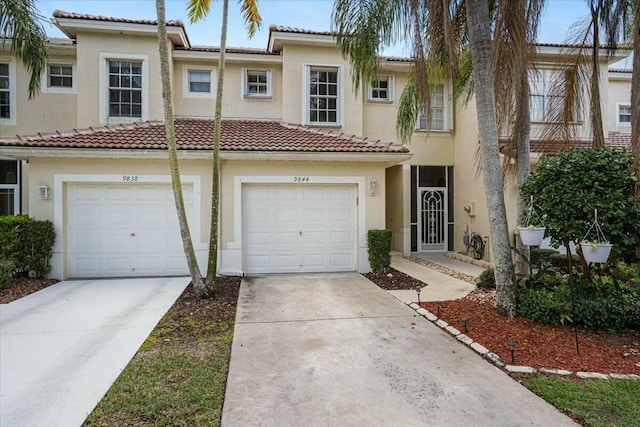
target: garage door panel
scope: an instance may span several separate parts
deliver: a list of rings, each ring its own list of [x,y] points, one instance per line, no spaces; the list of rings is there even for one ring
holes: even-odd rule
[[[243,253],[244,271],[250,274],[257,273],[317,272],[322,271],[353,271],[356,267],[356,222],[355,185],[334,186],[330,185],[320,186],[304,185],[300,186],[276,185],[245,185],[242,190],[243,228]]]
[[[67,190],[67,238],[68,276],[75,277],[154,276],[188,274],[171,188],[169,184],[139,184],[69,184]],[[189,222],[192,226],[200,215],[193,210],[193,187],[187,184],[183,189],[184,194],[189,197],[191,203],[184,202]]]

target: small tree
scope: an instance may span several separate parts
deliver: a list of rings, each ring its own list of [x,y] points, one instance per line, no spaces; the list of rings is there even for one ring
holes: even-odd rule
[[[583,238],[594,215],[594,209],[598,209],[599,221],[608,240],[614,245],[613,250],[627,261],[635,259],[634,248],[640,241],[640,219],[633,195],[635,177],[629,172],[633,159],[629,154],[608,149],[598,150],[586,149],[560,153],[553,157],[543,157],[538,168],[521,188],[521,196],[527,199],[532,195],[539,214],[545,216],[545,225],[554,248],[568,241],[575,243],[585,278],[588,274],[587,265],[578,242]]]

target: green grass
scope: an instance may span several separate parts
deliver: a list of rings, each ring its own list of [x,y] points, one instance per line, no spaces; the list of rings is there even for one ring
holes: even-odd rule
[[[184,310],[177,312],[170,310],[160,322],[85,422],[83,426],[220,426],[233,333],[233,316],[216,316],[216,306],[209,306],[205,312],[212,312],[211,319],[201,316],[193,316]]]
[[[628,380],[575,380],[543,376],[524,376],[518,378],[525,386],[561,410],[590,427],[627,427],[640,426],[640,381]]]

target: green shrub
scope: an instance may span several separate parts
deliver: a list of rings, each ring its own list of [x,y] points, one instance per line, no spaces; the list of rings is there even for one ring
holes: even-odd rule
[[[575,313],[572,309],[570,287],[566,284],[562,284],[550,289],[520,289],[517,310],[519,315],[526,317],[538,322],[556,325],[573,322],[577,325],[596,330],[619,331],[629,329],[640,330],[640,289],[636,287],[622,287],[617,292],[597,293],[582,291],[575,289]]]
[[[390,266],[391,259],[390,255],[392,238],[392,234],[391,230],[374,229],[368,231],[368,256],[371,267],[374,272],[378,272],[383,271]]]
[[[530,259],[531,265],[535,267],[539,267],[544,262],[550,262],[550,256],[558,253],[558,251],[553,249],[530,248]]]
[[[566,254],[562,253],[557,253],[549,256],[549,260],[554,268],[563,274],[568,274],[569,270],[568,263],[568,258]],[[580,266],[580,260],[578,256],[574,254],[572,257],[572,261],[574,266]]]
[[[55,241],[55,234],[53,225],[51,221],[40,221],[23,215],[19,216],[6,216],[0,217],[0,259],[12,261],[14,266],[14,271],[25,273],[33,271],[38,278],[45,277],[51,270],[50,262]]]
[[[489,268],[481,273],[479,277],[478,276],[477,286],[481,288],[496,288],[495,275],[493,268]]]
[[[12,274],[15,268],[15,265],[13,261],[4,259],[0,259],[0,288],[6,287],[12,278]]]

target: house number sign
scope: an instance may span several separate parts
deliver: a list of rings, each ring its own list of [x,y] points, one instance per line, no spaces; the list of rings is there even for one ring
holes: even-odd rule
[[[310,179],[309,176],[294,176],[293,178],[293,182],[296,183],[305,183],[309,182]]]
[[[122,182],[138,182],[139,180],[139,176],[135,175],[123,175],[122,178]]]

